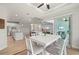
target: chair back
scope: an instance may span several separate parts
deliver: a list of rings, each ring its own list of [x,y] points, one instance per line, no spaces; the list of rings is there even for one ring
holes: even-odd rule
[[[67,54],[66,49],[67,44],[69,36],[66,36],[66,38],[64,40],[61,38],[57,40],[57,41],[46,47],[46,51],[51,54],[58,55],[60,55]]]
[[[51,44],[52,45],[47,46],[45,50],[49,53],[54,55],[58,55],[62,53],[61,52],[64,41],[62,38],[59,38],[58,40]]]
[[[26,43],[27,51],[28,51],[27,54],[33,54],[33,48],[32,44],[31,39],[30,39],[25,36]]]
[[[67,54],[66,48],[68,43],[69,36],[68,34],[64,40],[63,47],[62,45],[61,55],[66,54]]]

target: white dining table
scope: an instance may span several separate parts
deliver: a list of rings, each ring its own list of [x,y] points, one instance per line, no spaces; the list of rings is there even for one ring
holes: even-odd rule
[[[58,35],[53,35],[47,34],[49,35],[44,35],[46,36],[42,35],[32,36],[30,37],[31,41],[36,42],[38,44],[44,45],[45,47],[51,44],[56,41],[60,38],[62,38]]]

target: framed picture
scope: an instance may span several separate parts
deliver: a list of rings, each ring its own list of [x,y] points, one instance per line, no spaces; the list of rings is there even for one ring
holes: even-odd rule
[[[0,29],[4,29],[5,27],[5,20],[0,18]]]

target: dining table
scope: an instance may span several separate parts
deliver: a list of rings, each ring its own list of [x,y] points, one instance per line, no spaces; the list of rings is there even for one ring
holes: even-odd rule
[[[45,35],[41,35],[33,36],[30,37],[31,41],[35,42],[39,45],[44,45],[42,46],[46,47],[56,41],[61,38],[59,35],[56,35],[49,34]]]

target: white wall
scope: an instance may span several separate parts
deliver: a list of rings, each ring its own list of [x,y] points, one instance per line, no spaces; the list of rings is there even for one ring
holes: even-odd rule
[[[0,50],[1,50],[7,47],[7,31],[6,27],[7,15],[7,11],[4,7],[0,6],[0,18],[5,19],[5,29],[0,29]]]
[[[72,47],[77,48],[79,49],[79,10],[77,11],[75,11],[72,15]]]

